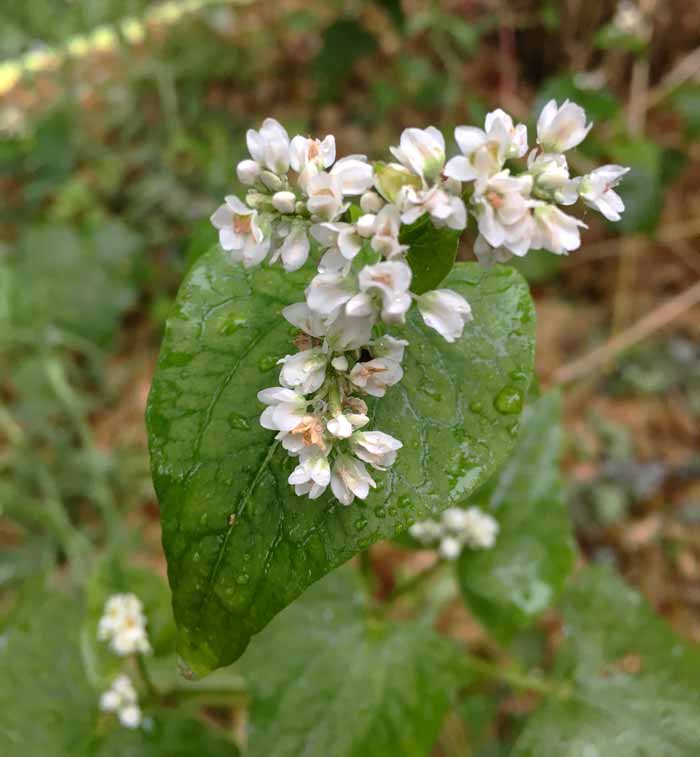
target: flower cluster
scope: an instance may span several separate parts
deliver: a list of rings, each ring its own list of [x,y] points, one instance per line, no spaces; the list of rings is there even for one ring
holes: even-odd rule
[[[97,634],[99,640],[108,641],[112,652],[121,657],[129,655],[150,653],[151,649],[146,630],[146,619],[140,599],[132,593],[111,595],[106,602],[102,615],[98,623]],[[122,725],[128,728],[138,728],[144,722],[138,700],[137,691],[128,675],[122,674],[114,679],[110,688],[100,696],[100,709],[105,712],[116,713]]]
[[[389,335],[386,328],[404,323],[409,309],[415,304],[426,325],[451,343],[459,339],[472,314],[468,302],[457,292],[441,288],[417,296],[411,290],[412,272],[400,230],[424,218],[436,228],[465,229],[470,214],[479,228],[474,253],[486,265],[541,248],[562,255],[579,247],[582,222],[559,208],[580,200],[615,221],[624,207],[614,188],[627,169],[608,165],[578,179],[570,176],[565,152],[577,146],[590,130],[584,110],[568,101],[559,107],[553,100],[544,107],[537,126],[537,147],[528,153],[527,129],[499,109],[487,115],[484,129],[460,125],[454,132],[461,154],[447,160],[444,136],[435,128],[408,128],[402,133],[399,145],[389,148],[395,161],[371,164],[363,154],[336,159],[335,138],[330,135],[320,139],[289,135],[277,121],[268,117],[258,131],[249,129],[246,140],[251,157],[237,164],[238,179],[249,188],[244,200],[230,195],[210,218],[219,232],[220,245],[232,259],[248,267],[267,261],[291,272],[302,268],[312,255],[317,269],[305,292],[305,300],[283,309],[283,316],[301,332],[295,341],[298,352],[283,357],[278,386],[262,390],[257,397],[267,406],[261,416],[262,426],[277,432],[277,438],[298,463],[288,480],[298,494],[318,498],[329,486],[342,504],[365,498],[376,484],[367,466],[381,472],[394,463],[402,442],[381,431],[367,429],[369,418],[364,396],[380,397],[403,377],[402,360],[407,342]]]
[[[138,703],[138,696],[131,680],[127,675],[122,674],[115,678],[110,688],[101,695],[100,702],[100,709],[105,712],[116,713],[121,724],[127,728],[133,729],[139,727],[143,721],[141,710]]]
[[[465,546],[476,549],[488,549],[494,546],[499,529],[498,523],[493,517],[476,507],[465,509],[451,507],[442,512],[440,521],[430,520],[414,523],[408,531],[412,537],[424,546],[431,547],[438,545],[438,552],[442,558],[452,560],[458,558]]]
[[[151,651],[146,631],[146,621],[141,601],[133,594],[113,594],[107,601],[98,625],[98,639],[105,641],[109,641],[112,651],[119,656],[124,656],[137,653],[147,653]]]

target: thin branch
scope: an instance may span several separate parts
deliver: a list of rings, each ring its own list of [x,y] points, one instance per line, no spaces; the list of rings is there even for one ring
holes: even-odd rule
[[[692,286],[659,307],[633,325],[610,339],[607,343],[578,359],[563,366],[554,373],[553,384],[565,384],[581,378],[592,371],[600,368],[623,352],[665,326],[691,308],[700,304],[700,280]]]

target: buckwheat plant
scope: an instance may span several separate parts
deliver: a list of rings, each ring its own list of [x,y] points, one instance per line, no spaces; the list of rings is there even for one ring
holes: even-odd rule
[[[394,464],[403,442],[372,425],[365,396],[381,397],[403,377],[402,361],[409,342],[391,335],[391,327],[403,323],[414,304],[426,325],[451,343],[459,339],[472,315],[469,302],[455,290],[439,288],[418,294],[411,290],[413,274],[409,260],[410,246],[402,241],[402,229],[427,216],[435,229],[464,230],[471,214],[478,229],[473,251],[484,266],[522,256],[532,249],[543,249],[562,256],[580,247],[583,221],[561,209],[582,202],[612,221],[620,220],[624,205],[614,188],[628,169],[607,164],[585,176],[571,177],[566,153],[581,144],[591,128],[583,109],[569,100],[560,105],[552,100],[544,107],[537,124],[536,146],[529,150],[527,128],[499,109],[487,114],[483,129],[459,125],[454,132],[459,154],[447,160],[444,136],[436,127],[404,129],[398,146],[389,147],[394,162],[371,164],[363,154],[336,159],[335,138],[330,134],[321,140],[298,135],[290,139],[282,124],[268,117],[259,130],[248,130],[247,143],[251,157],[237,165],[239,181],[250,187],[244,199],[232,195],[210,218],[219,233],[220,245],[231,261],[250,267],[268,263],[293,273],[304,266],[312,255],[316,271],[306,287],[304,301],[288,305],[281,315],[298,330],[295,353],[280,356],[279,385],[261,390],[257,399],[266,406],[259,419],[298,463],[287,479],[297,494],[317,500],[329,485],[336,500],[347,506],[377,486],[375,476]],[[445,547],[446,557],[458,552],[458,546]]]
[[[443,134],[435,127],[405,129],[385,161],[372,162],[364,155],[337,156],[334,136],[291,136],[271,117],[246,134],[250,156],[236,166],[245,194],[227,197],[211,217],[220,242],[197,260],[184,280],[168,323],[148,405],[149,444],[178,633],[177,646],[186,674],[198,676],[239,659],[253,636],[309,586],[378,540],[398,537],[416,523],[433,522],[437,527],[414,526],[444,559],[454,559],[469,550],[486,562],[499,527],[489,515],[462,506],[505,463],[518,438],[520,417],[533,375],[536,313],[525,280],[511,267],[497,265],[535,249],[563,255],[580,248],[584,214],[594,210],[615,222],[625,208],[614,188],[628,169],[610,164],[581,177],[570,174],[568,155],[592,129],[582,108],[574,103],[550,101],[539,116],[533,147],[526,128],[500,109],[488,114],[483,127],[457,126],[456,148],[448,151]],[[464,230],[479,262],[454,262]]]

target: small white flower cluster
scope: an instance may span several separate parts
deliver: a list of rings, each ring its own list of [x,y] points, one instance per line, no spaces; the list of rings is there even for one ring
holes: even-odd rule
[[[141,601],[132,593],[112,595],[107,601],[98,625],[98,638],[103,641],[109,641],[112,651],[119,656],[124,656],[137,653],[147,653],[151,650],[146,631],[146,621]]]
[[[651,37],[653,30],[651,24],[643,12],[638,3],[631,0],[620,0],[617,5],[615,13],[612,20],[612,25],[618,33],[635,37],[642,41],[648,41]]]
[[[136,654],[148,654],[151,650],[146,630],[146,619],[140,599],[132,593],[114,594],[106,601],[102,616],[98,623],[97,636],[100,641],[108,641],[112,652],[121,657]],[[111,687],[100,696],[100,709],[105,712],[116,713],[122,725],[128,728],[137,728],[142,724],[143,720],[136,690],[128,675],[120,674],[112,683]]]
[[[465,546],[476,549],[488,549],[494,546],[499,529],[499,524],[494,518],[477,507],[465,509],[450,507],[443,512],[440,520],[430,520],[414,523],[409,530],[410,535],[424,546],[431,547],[438,545],[438,552],[442,558],[452,560],[458,558]]]
[[[134,729],[139,727],[143,721],[141,710],[138,703],[138,696],[131,680],[127,675],[122,674],[115,678],[110,688],[101,695],[100,702],[100,709],[105,712],[116,713],[121,724],[127,728]]]
[[[564,152],[578,145],[589,131],[584,110],[568,101],[560,107],[552,100],[539,116],[538,147],[530,153],[524,172],[511,174],[511,163],[527,155],[527,130],[500,109],[488,114],[484,130],[460,125],[454,133],[462,154],[447,161],[443,135],[435,127],[404,129],[398,146],[389,148],[396,162],[371,164],[363,154],[336,159],[335,138],[329,135],[322,140],[298,136],[291,138],[276,120],[267,118],[259,131],[248,130],[247,143],[251,157],[237,165],[238,178],[249,188],[244,202],[233,195],[211,217],[223,249],[246,267],[279,260],[287,272],[302,268],[314,248],[320,250],[316,273],[305,292],[305,301],[285,307],[282,315],[302,332],[296,341],[299,352],[281,359],[280,386],[262,390],[257,397],[267,406],[260,419],[263,427],[278,431],[277,438],[300,463],[288,479],[298,494],[318,498],[329,486],[343,505],[367,496],[376,485],[365,464],[382,471],[394,463],[402,442],[380,431],[362,431],[369,421],[362,394],[380,397],[403,377],[402,360],[406,342],[384,334],[384,327],[403,323],[414,301],[426,325],[451,343],[460,338],[472,312],[466,300],[454,290],[440,289],[417,295],[410,291],[412,272],[407,260],[408,246],[401,241],[400,229],[426,216],[436,228],[465,229],[470,212],[477,220],[479,235],[474,250],[482,263],[489,264],[542,247],[560,255],[579,247],[582,222],[558,209],[579,199],[616,221],[624,206],[613,188],[627,169],[608,165],[584,177],[570,178]]]

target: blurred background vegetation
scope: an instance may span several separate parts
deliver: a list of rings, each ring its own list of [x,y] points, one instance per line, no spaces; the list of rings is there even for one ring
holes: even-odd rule
[[[375,0],[194,0],[155,4],[139,0],[4,0],[0,30],[0,342],[0,610],[11,606],[14,588],[25,578],[48,570],[84,572],[97,549],[122,546],[133,562],[165,571],[159,544],[158,514],[148,470],[143,413],[163,325],[179,282],[193,260],[216,241],[207,219],[225,193],[236,192],[235,163],[245,155],[245,130],[272,114],[293,133],[336,134],[340,154],[360,152],[379,159],[405,126],[434,124],[450,136],[455,124],[481,124],[486,111],[500,106],[529,123],[548,97],[575,99],[597,124],[575,161],[577,173],[604,161],[633,166],[620,191],[628,207],[622,223],[609,225],[590,217],[583,247],[566,260],[538,252],[517,264],[533,286],[538,308],[538,368],[541,387],[565,386],[568,491],[580,543],[587,558],[614,564],[685,635],[700,642],[700,115],[700,6],[691,0],[651,0],[621,4],[606,0]],[[416,556],[383,544],[372,552],[379,573]],[[467,636],[480,633],[463,609],[453,619]],[[528,706],[514,697],[504,714],[516,720]],[[484,713],[470,713],[471,722],[493,722],[485,704]],[[461,257],[473,257],[466,237]]]

